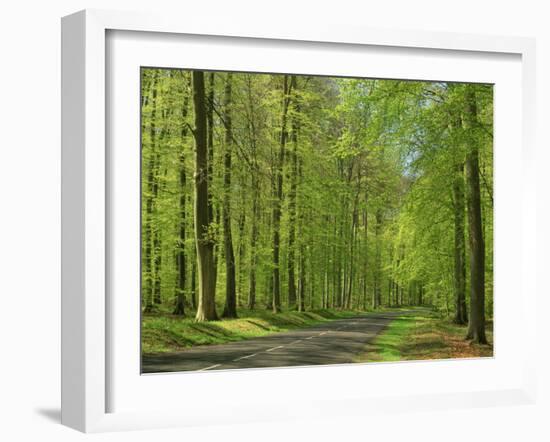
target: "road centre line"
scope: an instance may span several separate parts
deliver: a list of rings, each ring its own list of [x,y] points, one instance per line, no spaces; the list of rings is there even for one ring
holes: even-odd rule
[[[204,371],[218,367],[222,365],[223,364],[216,364],[199,370],[197,371]]]
[[[240,357],[232,361],[235,361],[233,362],[238,361],[244,359],[250,358],[257,355],[257,353],[253,353],[255,354],[252,354]]]
[[[243,356],[233,360],[235,362],[241,360],[250,358],[255,356],[259,353],[255,353]],[[347,326],[343,326],[333,330],[326,331],[318,333],[318,336],[322,336],[332,331],[338,331],[348,327]],[[216,365],[209,366],[197,371],[205,371],[213,369],[218,367],[223,364],[214,364]],[[284,345],[268,348],[265,352],[271,352],[277,349],[284,348]],[[369,325],[381,326],[385,326],[387,324],[373,323],[369,323]],[[302,339],[298,339],[287,345],[292,345],[302,341]],[[310,336],[303,339],[310,340],[316,337],[315,336]]]

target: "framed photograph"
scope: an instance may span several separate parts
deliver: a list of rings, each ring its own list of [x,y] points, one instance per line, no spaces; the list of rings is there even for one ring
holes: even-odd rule
[[[95,10],[76,13],[62,20],[62,423],[85,432],[305,418],[415,410],[530,403],[536,395],[534,337],[535,181],[533,172],[534,42],[530,39],[315,26],[299,29],[197,20],[184,26],[172,17]]]

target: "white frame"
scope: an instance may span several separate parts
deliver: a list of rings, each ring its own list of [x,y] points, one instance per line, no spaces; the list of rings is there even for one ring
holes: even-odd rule
[[[62,423],[85,432],[127,429],[208,424],[208,418],[184,416],[176,411],[157,413],[106,413],[106,392],[109,388],[106,376],[107,351],[106,338],[107,314],[105,293],[106,279],[106,190],[105,121],[106,117],[105,52],[106,30],[147,31],[170,33],[278,39],[294,41],[329,42],[389,47],[420,48],[516,54],[522,56],[523,94],[522,150],[523,160],[523,222],[534,233],[523,237],[522,256],[535,256],[535,182],[534,165],[535,47],[533,39],[406,31],[393,31],[318,25],[298,28],[283,25],[275,27],[245,22],[214,22],[196,17],[183,27],[176,18],[146,14],[88,10],[63,18],[62,25],[62,224]],[[535,379],[534,322],[526,331],[525,342],[529,352],[523,389],[487,392],[475,391],[468,395],[433,395],[422,397],[398,398],[384,397],[376,401],[351,399],[325,404],[326,410],[292,410],[293,417],[361,413],[374,409],[396,411],[405,408],[452,408],[505,403],[525,403],[534,401],[536,389]],[[522,262],[522,293],[536,304],[535,266],[529,266],[524,258]],[[289,410],[271,411],[277,419],[289,416]]]

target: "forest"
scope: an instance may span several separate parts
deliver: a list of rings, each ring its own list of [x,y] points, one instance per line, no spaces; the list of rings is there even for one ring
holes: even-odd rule
[[[141,68],[141,294],[143,318],[165,317],[194,324],[221,323],[235,318],[285,314],[289,312],[371,312],[412,307],[427,308],[463,328],[464,338],[479,344],[487,344],[486,327],[493,314],[493,85],[484,84],[330,77],[306,75],[223,72],[176,69]]]

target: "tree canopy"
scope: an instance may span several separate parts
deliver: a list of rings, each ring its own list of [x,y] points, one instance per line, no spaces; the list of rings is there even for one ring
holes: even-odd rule
[[[145,68],[141,70],[142,146],[142,303],[145,312],[164,308],[177,315],[195,315],[199,321],[238,316],[240,309],[297,309],[375,309],[381,306],[430,305],[459,323],[470,322],[469,337],[483,343],[485,315],[492,316],[493,292],[493,140],[493,90],[492,85],[418,81],[345,78],[272,74],[214,72]]]

